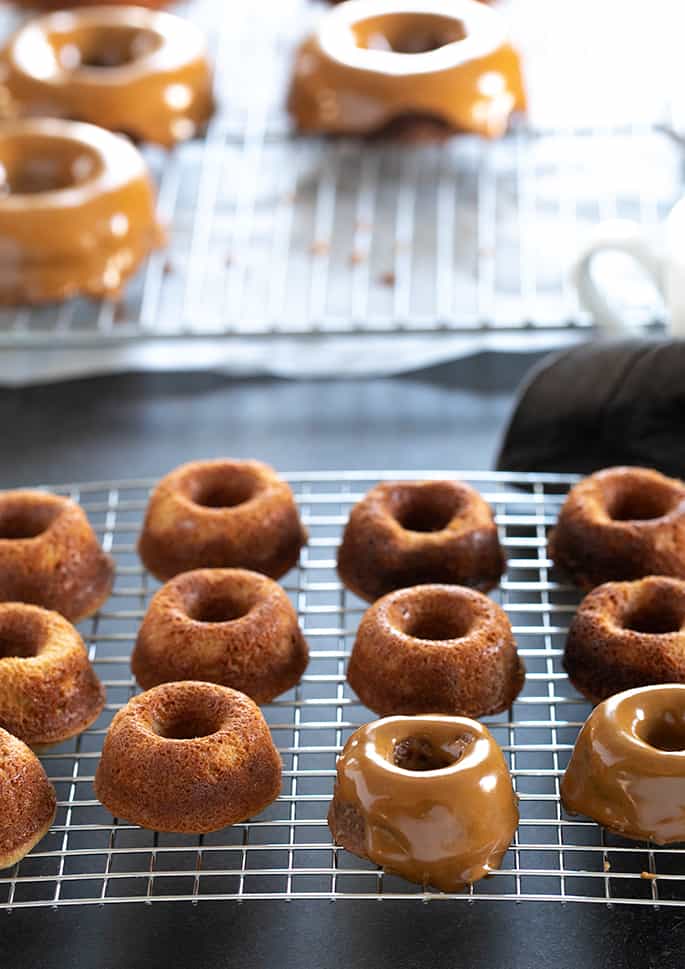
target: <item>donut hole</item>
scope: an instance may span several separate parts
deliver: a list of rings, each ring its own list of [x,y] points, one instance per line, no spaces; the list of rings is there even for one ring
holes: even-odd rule
[[[391,500],[391,512],[402,528],[408,531],[420,533],[430,533],[443,531],[463,508],[463,503],[460,497],[450,486],[432,482],[430,485],[400,487],[393,494]]]
[[[666,595],[657,595],[639,603],[627,613],[623,620],[624,629],[642,634],[653,635],[661,635],[679,632],[685,623],[685,610],[682,605],[669,600]]]
[[[473,615],[467,603],[451,598],[432,597],[424,603],[416,602],[410,605],[401,606],[395,618],[397,627],[408,636],[417,639],[436,642],[456,640],[469,635],[473,622]]]
[[[106,70],[123,67],[150,55],[160,48],[162,39],[152,30],[121,25],[109,25],[89,26],[85,25],[70,32],[54,33],[50,39],[56,58],[62,70],[72,72],[83,68],[101,70]]]
[[[612,490],[607,497],[607,511],[611,519],[615,521],[647,521],[660,518],[672,511],[678,502],[678,498],[668,488],[661,488],[652,484],[645,485],[637,481],[633,483],[625,482]]]
[[[163,723],[156,723],[156,731],[159,736],[165,739],[176,740],[189,740],[198,739],[209,736],[217,732],[220,725],[215,717],[202,711],[181,713]]]
[[[396,742],[392,750],[392,763],[403,770],[414,772],[421,772],[445,769],[460,760],[468,746],[475,740],[472,735],[467,733],[445,745],[436,744],[432,738],[424,735],[413,735]]]
[[[251,608],[251,603],[239,597],[225,594],[215,593],[196,597],[188,606],[188,614],[190,618],[197,622],[209,624],[214,624],[230,622],[237,620],[248,614]]]
[[[97,176],[102,169],[102,162],[94,151],[79,142],[73,142],[58,138],[34,136],[29,137],[17,136],[4,139],[0,153],[0,196],[32,195],[74,188],[82,185]]]
[[[646,743],[658,750],[670,752],[679,751],[685,751],[685,710],[673,710],[667,709],[660,712],[657,717],[641,720],[637,728],[638,736]]]
[[[257,482],[252,474],[243,470],[234,470],[228,471],[221,469],[216,470],[191,483],[191,497],[194,503],[203,507],[219,509],[236,507],[247,502],[254,497],[257,491]]]
[[[45,642],[45,627],[41,617],[32,612],[28,613],[20,607],[17,611],[11,611],[0,614],[0,659],[13,658],[27,658],[36,656]]]
[[[37,504],[18,505],[14,504],[4,508],[0,505],[0,540],[16,540],[33,539],[44,533],[50,526],[56,517],[57,511],[54,506]]]
[[[424,13],[403,13],[399,12],[366,18],[357,22],[352,29],[356,46],[364,49],[391,52],[401,54],[421,54],[437,50],[447,45],[464,40],[466,36],[465,24],[460,20],[449,16]]]

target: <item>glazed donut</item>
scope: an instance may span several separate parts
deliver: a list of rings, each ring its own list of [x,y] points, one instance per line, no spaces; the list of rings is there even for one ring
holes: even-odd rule
[[[590,588],[608,581],[632,580],[651,575],[665,575],[685,579],[685,483],[648,469],[633,467],[615,467],[598,472],[581,481],[570,490],[549,541],[550,554],[556,565],[580,587]]]
[[[65,118],[93,123],[139,140],[153,142],[169,147],[202,131],[213,111],[212,78],[202,33],[191,23],[168,13],[150,11],[137,6],[98,6],[44,15],[19,28],[0,54],[0,68],[4,72],[3,89],[18,113]]]
[[[582,728],[561,783],[561,796],[566,810],[573,814],[583,814],[624,837],[664,844],[685,841],[685,684],[668,684],[644,687],[619,693],[596,707]]]
[[[0,725],[32,747],[43,747],[62,742],[82,732],[97,719],[105,704],[105,690],[93,670],[83,640],[71,624],[60,615],[35,606],[18,603],[0,603]]]
[[[375,133],[399,118],[416,117],[438,119],[452,128],[491,137],[505,133],[512,112],[525,109],[526,101],[518,56],[507,41],[502,15],[474,0],[429,0],[417,6],[416,0],[354,0],[333,7],[323,14],[318,31],[303,42],[297,54],[288,99],[288,109],[300,131],[357,134]]]
[[[57,120],[22,120],[0,125],[0,239],[0,304],[39,303],[65,299],[80,294],[117,299],[126,282],[152,250],[163,242],[163,234],[156,221],[154,191],[143,158],[127,140],[94,126]]]
[[[201,834],[216,830],[256,815],[274,801],[281,788],[281,762],[265,720],[254,702],[239,692],[218,685],[199,682],[175,682],[161,685],[135,697],[117,713],[107,733],[95,777],[95,794],[113,816],[158,831]]]
[[[651,684],[685,682],[685,581],[662,577],[649,577],[635,582],[607,583],[591,591],[582,602],[571,623],[564,655],[564,666],[573,685],[594,704],[618,692]]]
[[[268,466],[256,461],[213,460],[192,462],[177,468],[160,481],[150,499],[139,543],[139,554],[147,569],[157,578],[164,581],[182,572],[203,568],[244,568],[278,579],[298,563],[300,549],[307,539],[290,487]]]
[[[34,604],[60,613],[72,622],[77,622],[95,612],[109,596],[114,578],[114,562],[101,549],[84,511],[70,499],[38,491],[19,490],[0,492],[0,602],[20,602]]]
[[[453,481],[383,483],[373,488],[352,510],[338,554],[338,570],[343,583],[359,597],[371,602],[394,589],[432,582],[470,586],[486,591],[497,584],[505,568],[505,562],[491,508],[477,492],[464,483]]]
[[[167,583],[153,597],[139,632],[132,658],[132,670],[139,684],[146,689],[161,683],[179,680],[198,680],[217,683],[239,690],[261,705],[267,703],[299,682],[308,662],[308,647],[299,626],[297,614],[285,592],[272,580],[256,573],[237,569],[215,570],[207,569],[184,573]]]
[[[501,608],[481,593],[455,586],[429,585],[394,591],[368,609],[361,621],[349,662],[347,679],[363,704],[381,716],[437,713],[479,717],[500,712],[511,706],[522,688],[526,670],[518,655],[509,620]]]
[[[350,737],[337,763],[337,783],[327,819],[335,841],[354,854],[365,858],[413,882],[451,892],[459,891],[498,868],[510,844],[518,823],[517,800],[502,752],[485,725],[463,718],[439,716],[392,717],[363,726]]]
[[[0,727],[0,869],[6,869],[18,863],[48,832],[56,814],[56,793],[37,757],[22,741]]]

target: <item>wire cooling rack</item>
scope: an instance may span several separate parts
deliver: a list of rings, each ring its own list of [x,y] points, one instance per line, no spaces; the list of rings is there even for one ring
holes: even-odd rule
[[[311,662],[301,684],[263,710],[284,760],[283,789],[279,799],[259,817],[205,837],[153,833],[112,818],[94,797],[92,782],[104,735],[112,716],[135,692],[128,657],[155,583],[141,567],[134,549],[151,482],[131,481],[67,486],[55,490],[79,499],[118,566],[114,593],[102,612],[81,627],[95,668],[107,687],[107,707],[97,723],[78,738],[45,754],[42,759],[59,795],[56,822],[44,840],[13,869],[0,873],[1,908],[214,899],[367,899],[568,901],[673,906],[685,904],[685,848],[664,848],[622,840],[583,818],[566,816],[559,799],[559,780],[589,706],[572,690],[560,665],[566,629],[578,600],[576,590],[557,581],[547,554],[546,537],[572,478],[568,476],[431,471],[411,478],[459,477],[475,485],[493,505],[508,558],[508,570],[495,596],[509,613],[528,675],[523,693],[506,714],[485,720],[508,758],[520,804],[521,822],[500,870],[459,896],[426,892],[333,845],[325,818],[334,783],[336,755],[353,729],[374,717],[360,705],[345,681],[345,668],[364,605],[340,585],[335,570],[336,547],[351,507],[378,479],[409,478],[405,471],[288,474],[311,537],[298,566],[285,580],[311,648]]]
[[[656,226],[682,192],[681,148],[655,129],[673,116],[672,96],[684,23],[680,0],[654,0],[645,16],[627,16],[622,0],[550,0],[513,0],[503,6],[524,56],[531,99],[530,118],[500,143],[460,135],[441,145],[392,145],[347,139],[302,138],[292,134],[283,106],[296,45],[325,7],[313,0],[254,0],[247,6],[218,0],[192,0],[176,7],[206,30],[216,65],[219,109],[205,136],[170,153],[144,150],[159,186],[160,217],[170,226],[170,247],[153,255],[117,304],[74,300],[58,307],[0,311],[0,346],[18,347],[108,344],[131,341],[196,337],[409,332],[483,335],[530,339],[530,330],[581,336],[591,322],[580,310],[567,277],[584,235],[598,220],[617,217],[639,219],[648,229]],[[650,288],[641,286],[622,260],[606,258],[606,266],[639,322],[659,320],[663,311]],[[0,35],[8,33],[13,19],[0,11]]]

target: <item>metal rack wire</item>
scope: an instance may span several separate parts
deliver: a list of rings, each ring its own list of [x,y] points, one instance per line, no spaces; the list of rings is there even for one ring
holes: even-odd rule
[[[567,273],[584,234],[597,220],[610,217],[639,218],[648,228],[656,226],[682,191],[681,150],[654,128],[670,116],[671,65],[676,63],[682,9],[677,0],[655,0],[648,18],[627,18],[619,0],[541,3],[510,0],[510,19],[525,56],[532,104],[529,120],[498,144],[462,136],[440,145],[396,145],[292,136],[283,107],[294,48],[322,8],[311,0],[254,0],[247,12],[228,14],[223,0],[189,0],[177,8],[207,30],[215,58],[220,109],[204,137],[167,155],[151,148],[145,151],[159,185],[160,214],[171,229],[170,249],[153,255],[118,304],[74,300],[59,307],[0,310],[0,347],[85,346],[192,337],[410,333],[520,336],[523,344],[533,331],[581,336],[591,323],[579,309]],[[619,263],[612,269],[625,291],[635,295],[637,320],[660,319],[661,305]],[[6,11],[0,25],[10,27]],[[619,22],[621,43],[614,43]]]
[[[664,848],[619,839],[586,819],[566,815],[559,801],[559,780],[589,706],[571,688],[561,666],[565,632],[577,602],[577,591],[557,580],[547,553],[546,538],[572,477],[551,474],[358,472],[287,474],[312,537],[297,567],[283,582],[298,610],[311,650],[311,663],[299,686],[263,709],[285,764],[280,798],[259,817],[204,837],[159,834],[113,819],[94,797],[92,779],[106,729],[113,715],[135,692],[128,660],[139,624],[155,585],[139,564],[134,547],[151,483],[143,481],[103,482],[52,489],[79,499],[118,566],[113,596],[99,614],[81,627],[96,670],[107,686],[107,707],[97,723],[81,736],[44,754],[43,762],[58,791],[59,811],[49,835],[16,867],[0,874],[1,909],[174,900],[198,902],[204,899],[321,899],[512,900],[677,906],[685,904],[685,847]],[[521,823],[501,869],[463,894],[451,896],[421,890],[332,845],[325,817],[333,786],[336,755],[353,729],[373,716],[361,706],[345,681],[345,666],[364,605],[340,586],[335,569],[336,546],[351,506],[379,479],[456,477],[472,482],[494,506],[508,560],[508,569],[496,596],[510,615],[528,673],[524,691],[507,713],[485,721],[506,753],[520,801]]]

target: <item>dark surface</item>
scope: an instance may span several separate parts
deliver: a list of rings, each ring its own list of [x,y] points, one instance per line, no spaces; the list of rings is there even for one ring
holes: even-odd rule
[[[491,466],[516,385],[534,358],[484,356],[415,376],[392,380],[293,384],[271,381],[233,383],[208,375],[130,376],[0,392],[0,486],[159,475],[183,460],[225,454],[263,458],[284,470],[348,468],[474,468]],[[228,967],[282,969],[534,969],[636,969],[681,967],[685,954],[685,916],[675,909],[609,908],[599,905],[469,902],[295,902],[265,902],[134,905],[0,913],[0,967],[10,969],[224,969]]]

